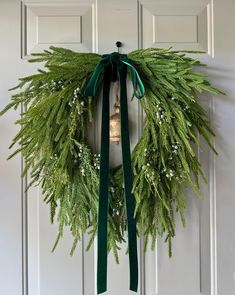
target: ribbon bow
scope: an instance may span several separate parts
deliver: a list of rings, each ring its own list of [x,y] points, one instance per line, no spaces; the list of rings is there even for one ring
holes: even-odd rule
[[[129,131],[128,126],[128,116],[127,93],[126,86],[127,68],[130,70],[134,92],[132,95],[140,99],[144,96],[145,89],[137,71],[126,55],[115,52],[110,54],[106,54],[102,56],[102,60],[97,64],[93,73],[84,91],[84,96],[96,96],[101,81],[101,77],[103,77],[103,91],[102,114],[101,143],[100,175],[99,196],[98,229],[98,251],[97,274],[97,291],[99,295],[107,290],[107,233],[109,189],[109,95],[111,82],[119,79],[120,83],[120,101],[121,123],[121,133],[122,155],[125,195],[125,199],[127,215],[128,233],[129,262],[130,268],[130,290],[137,292],[138,286],[138,266],[137,247],[136,226],[134,217],[135,201],[132,191],[133,182],[132,177]]]

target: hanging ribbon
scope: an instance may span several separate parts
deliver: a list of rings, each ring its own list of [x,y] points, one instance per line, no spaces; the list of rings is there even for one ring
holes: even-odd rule
[[[110,54],[106,54],[102,56],[102,60],[98,63],[84,91],[84,96],[96,96],[100,84],[103,80],[102,124],[101,131],[101,148],[100,171],[99,200],[98,225],[98,250],[97,273],[97,291],[99,295],[107,290],[107,237],[108,217],[109,195],[109,95],[111,82],[119,79],[120,83],[120,100],[121,122],[121,136],[122,154],[125,196],[126,210],[127,214],[128,236],[129,261],[130,271],[130,290],[137,292],[138,286],[138,266],[137,247],[136,226],[134,217],[135,201],[132,191],[133,182],[132,177],[130,146],[128,123],[128,116],[127,93],[126,85],[127,69],[130,69],[134,92],[133,95],[139,99],[143,98],[145,90],[144,86],[136,70],[126,55],[115,52]]]

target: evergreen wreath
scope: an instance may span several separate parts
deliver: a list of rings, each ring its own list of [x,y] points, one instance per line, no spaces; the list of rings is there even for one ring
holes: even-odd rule
[[[34,56],[29,62],[43,62],[46,70],[38,70],[37,74],[22,78],[17,86],[11,90],[22,89],[18,93],[13,95],[11,101],[0,114],[1,116],[11,108],[16,109],[21,105],[25,106],[25,111],[16,122],[21,128],[14,138],[11,146],[20,145],[9,157],[10,158],[21,152],[25,160],[25,166],[22,177],[29,172],[31,181],[27,186],[41,185],[44,201],[50,205],[50,218],[52,223],[57,218],[59,225],[58,235],[54,248],[62,237],[65,226],[69,227],[74,238],[71,254],[73,253],[78,242],[85,233],[90,233],[90,241],[86,248],[89,249],[97,232],[98,196],[100,156],[94,153],[88,142],[86,134],[93,117],[98,100],[84,95],[84,90],[96,65],[101,61],[102,56],[94,53],[79,53],[63,48],[50,47],[50,49]],[[198,133],[205,139],[211,149],[216,153],[210,138],[215,135],[211,127],[205,110],[200,106],[198,97],[203,90],[213,94],[222,94],[220,90],[212,86],[203,74],[196,72],[195,67],[204,66],[197,58],[186,57],[186,53],[202,53],[191,51],[174,51],[170,49],[161,49],[151,48],[130,52],[128,57],[139,74],[145,87],[145,97],[139,101],[145,114],[142,136],[132,152],[133,192],[136,201],[135,212],[135,219],[139,236],[143,236],[146,248],[148,240],[152,239],[152,250],[158,236],[165,238],[169,245],[169,255],[171,255],[171,241],[175,234],[175,211],[179,213],[183,225],[185,225],[186,192],[188,187],[192,187],[196,193],[200,196],[199,183],[200,176],[206,181],[198,158],[192,146],[195,145],[201,148],[198,138]],[[121,243],[125,241],[124,234],[127,228],[124,204],[123,173],[121,166],[110,170],[110,195],[108,217],[108,250],[112,250],[118,263],[118,251]]]

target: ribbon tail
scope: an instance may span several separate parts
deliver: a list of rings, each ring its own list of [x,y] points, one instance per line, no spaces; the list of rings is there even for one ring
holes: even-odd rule
[[[127,212],[128,234],[129,263],[130,269],[130,290],[137,292],[138,286],[138,267],[137,246],[136,225],[134,217],[135,204],[135,200],[132,191],[133,184],[132,175],[131,161],[130,144],[129,134],[128,119],[127,91],[126,87],[127,65],[121,64],[118,68],[120,83],[120,100],[121,122],[121,138],[122,150],[123,170],[124,176],[125,196],[126,208]]]
[[[109,95],[111,80],[111,76],[112,72],[110,66],[105,69],[104,76],[103,91],[102,114],[101,141],[101,148],[100,171],[99,201],[98,218],[98,250],[97,273],[97,293],[99,294],[105,292],[107,289],[107,239],[108,217],[109,193]]]

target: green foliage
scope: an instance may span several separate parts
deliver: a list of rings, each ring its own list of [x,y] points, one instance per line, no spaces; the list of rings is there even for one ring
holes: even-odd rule
[[[51,223],[57,218],[59,230],[55,246],[63,235],[63,228],[68,225],[75,240],[70,253],[74,252],[77,243],[87,231],[90,235],[90,241],[87,248],[91,246],[97,231],[98,192],[99,180],[99,155],[93,154],[86,137],[87,130],[92,119],[97,99],[83,96],[85,85],[96,65],[101,59],[101,55],[89,53],[76,53],[67,49],[51,47],[49,51],[35,55],[29,62],[44,62],[46,70],[39,70],[37,74],[20,79],[19,85],[12,89],[20,91],[12,96],[12,100],[0,114],[1,116],[11,108],[17,109],[21,105],[25,106],[26,111],[21,114],[21,118],[16,123],[22,127],[13,140],[11,148],[17,143],[20,146],[9,158],[21,152],[26,164],[22,177],[29,171],[31,180],[28,186],[41,185],[45,201],[51,206]],[[169,252],[171,256],[171,240],[175,233],[175,211],[180,214],[183,226],[185,224],[184,213],[186,206],[186,190],[190,186],[199,194],[199,177],[203,175],[200,163],[191,145],[201,146],[198,140],[198,133],[202,135],[210,147],[214,150],[210,139],[214,134],[211,129],[205,112],[198,102],[198,96],[203,90],[216,95],[223,92],[211,86],[204,75],[194,71],[193,67],[202,65],[198,59],[189,58],[182,52],[159,49],[147,49],[131,52],[128,56],[139,73],[146,89],[146,97],[140,101],[146,115],[143,133],[132,154],[132,161],[134,177],[133,191],[136,201],[136,219],[139,235],[144,237],[146,245],[151,236],[153,249],[157,236],[164,237],[169,245]],[[118,167],[110,172],[111,179],[108,226],[109,243],[108,248],[113,251],[117,261],[119,246],[124,240],[126,228],[122,168]]]
[[[205,178],[202,172],[201,165],[192,147],[194,144],[200,148],[198,133],[202,135],[210,147],[215,151],[210,139],[214,134],[210,126],[206,113],[199,104],[198,95],[203,91],[215,94],[223,93],[209,84],[203,74],[196,72],[193,67],[202,65],[199,60],[186,57],[185,53],[161,49],[147,49],[131,52],[129,56],[144,82],[146,90],[145,99],[140,102],[146,115],[142,137],[132,153],[133,160],[134,182],[133,192],[137,201],[136,208],[136,220],[147,245],[148,238],[152,237],[152,248],[154,247],[157,236],[165,236],[169,244],[169,252],[171,256],[171,240],[175,235],[175,223],[174,208],[180,215],[183,226],[185,225],[184,213],[186,206],[186,195],[187,189],[190,185],[199,196],[199,176]]]

